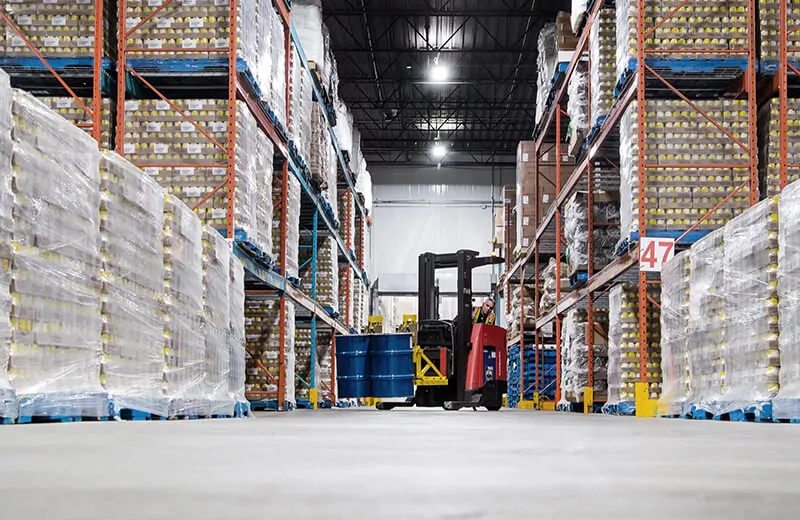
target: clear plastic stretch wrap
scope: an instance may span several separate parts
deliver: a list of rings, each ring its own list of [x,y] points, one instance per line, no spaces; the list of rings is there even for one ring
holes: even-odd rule
[[[562,371],[561,385],[562,391],[562,401],[573,402],[582,402],[584,394],[584,390],[588,384],[588,347],[586,343],[587,321],[587,314],[585,309],[572,309],[567,314],[562,323],[561,349]],[[605,400],[607,393],[608,344],[596,333],[593,347],[594,399],[599,400]],[[595,315],[597,325],[608,320],[607,314],[598,310]]]
[[[231,362],[227,335],[230,333],[231,281],[231,256],[230,247],[225,239],[213,228],[204,225],[202,232],[203,254],[203,298],[205,346],[205,388],[210,405],[210,415],[233,415],[234,399],[229,389],[230,381]]]
[[[537,87],[536,110],[536,123],[538,124],[545,112],[550,91],[550,85],[554,75],[557,63],[556,30],[556,26],[553,22],[544,26],[539,34],[537,46],[538,51],[537,60]]]
[[[691,249],[676,255],[663,266],[661,274],[661,343],[662,361],[661,365],[663,377],[662,392],[659,408],[660,415],[680,415],[688,412],[691,394],[691,373],[689,359],[690,293],[690,275]]]
[[[36,97],[43,103],[74,124],[80,124],[85,132],[91,135],[93,131],[92,125],[93,121],[90,115],[78,102],[74,97]],[[104,149],[109,149],[113,148],[113,143],[111,137],[111,132],[112,116],[111,107],[112,101],[108,98],[103,98],[101,104],[101,113],[100,117],[101,131],[100,147]],[[91,98],[80,98],[80,101],[88,108],[92,110],[93,104]]]
[[[317,251],[316,284],[316,300],[321,305],[335,310],[339,310],[338,247],[336,241],[329,236],[320,240]],[[312,295],[313,267],[310,260],[302,270],[301,288],[305,295]],[[310,255],[312,251],[310,247],[304,250]]]
[[[800,419],[800,183],[795,182],[784,189],[780,197],[779,214],[778,283],[779,319],[780,333],[779,340],[780,354],[780,389],[777,397],[773,401],[773,416],[778,418],[793,419]]]
[[[230,3],[226,0],[184,0],[163,5],[150,0],[128,0],[127,5],[126,27],[129,31],[141,24],[143,20],[153,20],[149,23],[145,23],[129,35],[127,44],[129,50],[148,50],[146,57],[150,59],[174,59],[176,54],[169,49],[216,49],[227,50],[230,45]],[[237,56],[251,65],[257,64],[257,56],[260,52],[258,45],[258,25],[256,0],[238,0],[237,5]],[[198,50],[179,54],[182,59],[217,59],[225,56],[217,52],[205,52]]]
[[[525,330],[529,331],[534,330],[536,317],[535,308],[535,284],[525,284],[525,293],[524,304],[521,305],[521,289],[519,284],[512,284],[512,292],[510,313],[507,317],[509,333],[516,334],[520,332],[521,326],[521,318],[524,311],[525,323]]]
[[[292,53],[291,90],[291,104],[289,116],[289,137],[302,158],[307,161],[310,159],[312,136],[311,121],[313,97],[313,92],[310,75],[302,66],[299,55],[294,49]]]
[[[556,304],[556,269],[557,265],[555,259],[551,258],[547,266],[542,271],[540,277],[542,280],[542,290],[539,303],[540,312],[547,312]],[[562,262],[561,265],[561,295],[562,299],[570,290],[569,279],[567,276],[568,270],[568,265]]]
[[[307,158],[309,167],[311,171],[312,178],[319,183],[320,188],[328,201],[331,202],[331,176],[330,178],[331,166],[330,161],[334,160],[338,160],[333,152],[331,140],[323,107],[318,103],[313,103],[311,110],[311,134],[310,153]],[[336,182],[333,178],[333,188],[336,189]]]
[[[332,384],[332,371],[331,332],[328,330],[318,330],[317,335],[316,352],[315,387],[330,394],[328,391]]]
[[[631,365],[634,360],[638,361],[639,338],[636,302],[637,299],[635,289],[626,284],[621,284],[613,286],[609,293],[609,325],[608,348],[608,397],[606,405],[614,405],[623,402],[628,402],[634,400],[633,381],[638,380],[638,362],[635,370],[636,378],[632,380],[629,376],[634,370]]]
[[[285,27],[279,14],[273,9],[269,9],[270,14],[271,34],[271,54],[274,65],[271,78],[271,84],[269,105],[280,122],[286,126],[288,122],[287,111],[286,86],[286,62]],[[272,3],[267,0],[271,7]]]
[[[692,405],[715,414],[719,410],[722,391],[722,375],[725,370],[723,356],[726,338],[725,329],[725,286],[724,281],[725,271],[722,267],[724,258],[724,229],[715,231],[693,244],[690,260],[689,308],[690,318],[688,345],[691,376],[690,384]]]
[[[295,333],[295,393],[296,399],[309,399],[309,394],[311,358],[311,331],[310,327],[297,327]]]
[[[323,78],[326,76],[326,51],[325,38],[327,31],[323,23],[321,0],[294,0],[292,4],[292,22],[301,42],[306,58],[318,68]]]
[[[248,297],[245,304],[247,353],[246,391],[252,395],[251,400],[271,400],[277,398],[280,364],[280,300],[257,297]],[[287,299],[286,303],[285,340],[284,344],[286,375],[286,388],[285,399],[292,404],[295,400],[295,347],[295,306]]]
[[[748,0],[706,0],[697,2],[676,0],[645,0],[645,32],[650,31],[658,23],[658,30],[652,31],[645,41],[646,48],[650,51],[682,51],[701,50],[710,51],[719,50],[719,53],[709,52],[702,54],[703,58],[714,59],[726,59],[732,56],[724,51],[734,50],[742,51],[748,48]],[[617,0],[617,76],[621,76],[629,68],[635,71],[635,61],[637,57],[637,24],[638,0]],[[674,52],[669,55],[670,59],[697,59],[698,54],[689,52]]]
[[[124,409],[137,410],[161,416],[169,415],[169,402],[163,394],[164,342],[164,324],[161,303],[164,293],[164,254],[163,239],[164,199],[161,187],[139,169],[114,153],[104,152],[100,162],[101,186],[101,229],[102,281],[103,359],[101,377],[104,386],[114,401],[117,412]]]
[[[565,205],[564,212],[564,233],[567,244],[567,258],[569,266],[569,275],[588,270],[588,192],[576,192]],[[619,203],[607,193],[602,191],[595,191],[593,200],[594,242],[594,269],[600,270],[614,260],[616,245],[619,240],[619,231],[616,227],[608,224],[615,224],[619,219]]]
[[[342,317],[342,320],[347,327],[353,327],[356,322],[354,315],[354,290],[355,286],[353,273],[350,273],[350,284],[343,283],[347,276],[350,269],[349,263],[344,263],[339,265],[339,279],[343,282],[339,284],[339,301],[340,307],[339,312]]]
[[[589,77],[588,62],[584,60],[580,60],[577,65],[575,71],[569,80],[567,92],[568,90],[567,112],[570,120],[569,125],[570,131],[578,135],[585,136],[588,132],[589,126],[588,101]]]
[[[621,235],[623,239],[639,231],[638,132],[639,124],[644,124],[647,135],[646,160],[648,164],[670,165],[670,168],[649,169],[647,173],[646,216],[648,230],[685,230],[692,226],[723,200],[749,177],[746,169],[716,168],[698,168],[696,164],[715,164],[746,163],[748,159],[746,150],[736,144],[698,112],[681,100],[646,100],[646,120],[639,121],[636,100],[626,111],[620,124],[620,187]],[[743,143],[748,143],[748,115],[746,102],[741,100],[714,99],[693,101],[697,106]],[[745,186],[701,224],[698,229],[711,230],[719,228],[749,207],[749,187]]]
[[[95,2],[89,0],[81,1],[51,0],[43,1],[3,0],[2,5],[5,11],[44,58],[75,58],[89,60],[94,56],[95,26]],[[26,42],[9,24],[4,23],[0,30],[0,55],[11,57],[24,57],[38,59]],[[103,2],[104,12],[103,34],[97,36],[103,39],[103,54],[109,55],[117,39],[109,37],[116,31],[116,23],[111,23],[116,13],[113,2]]]
[[[20,398],[20,415],[29,416],[67,415],[100,417],[109,415],[108,395],[101,386],[100,369],[102,355],[101,332],[100,182],[98,145],[85,133],[26,93],[14,91],[12,108],[13,118],[13,257],[11,266],[12,330],[9,370],[11,382]]]
[[[328,148],[329,157],[328,162],[328,169],[326,173],[327,190],[325,190],[324,195],[331,207],[334,217],[338,220],[339,213],[338,198],[338,173],[340,164],[338,155],[332,145],[332,141],[329,133],[328,139],[331,144]]]
[[[591,105],[590,124],[592,128],[599,123],[599,118],[607,115],[613,105],[615,98],[614,92],[618,78],[616,71],[616,11],[612,8],[604,8],[599,11],[598,17],[590,28],[589,44],[590,62],[591,66],[590,73]]]
[[[571,15],[570,20],[573,33],[578,34],[581,27],[585,19],[588,5],[588,0],[572,0],[571,5]]]
[[[771,99],[759,115],[759,121],[766,127],[759,131],[763,136],[762,147],[763,157],[760,161],[766,181],[766,190],[767,196],[774,196],[780,194],[780,140],[779,117],[780,105],[778,99]],[[800,99],[794,98],[788,98],[787,103],[788,107],[787,122],[787,159],[789,166],[787,170],[788,183],[792,183],[800,179],[800,168],[791,165],[800,164]],[[800,11],[800,3],[798,3],[798,11]],[[796,36],[799,32],[794,32]]]
[[[230,309],[229,316],[230,320],[229,333],[227,337],[230,358],[229,391],[237,403],[246,403],[245,392],[245,377],[246,367],[245,360],[246,356],[245,349],[245,314],[244,309],[245,303],[244,268],[241,260],[232,254],[230,258]]]
[[[337,123],[334,129],[337,141],[342,151],[352,152],[353,134],[353,117],[347,105],[341,99],[336,99],[335,104],[335,108],[337,119]]]
[[[299,237],[301,202],[301,188],[299,180],[290,172],[288,176],[288,185],[286,209],[287,213],[287,237],[282,237],[281,228],[282,208],[273,213],[273,234],[276,238],[273,243],[273,254],[276,265],[280,266],[282,241],[286,239],[286,276],[293,278],[299,278]],[[273,188],[272,194],[274,207],[281,208],[282,178],[284,173],[279,170],[274,172],[272,184]]]
[[[13,194],[11,189],[13,144],[11,132],[13,120],[12,113],[12,102],[13,96],[8,75],[0,69],[0,418],[14,419],[17,415],[17,402],[8,376],[9,349],[12,333],[11,324],[9,318],[12,305],[10,290],[10,270],[13,221]]]
[[[209,407],[205,385],[205,344],[203,330],[203,261],[202,224],[194,212],[174,196],[166,194],[164,206],[164,241],[165,293],[164,305],[165,321],[165,360],[164,376],[166,393],[170,400],[170,416],[208,415]]]
[[[140,166],[163,187],[192,208],[227,179],[228,100],[202,99],[183,99],[172,101],[175,106],[194,120],[203,130],[224,148],[218,147],[167,102],[162,100],[130,100],[125,103],[125,135],[124,152],[127,159]],[[272,165],[273,145],[258,128],[255,118],[243,102],[238,101],[236,111],[236,179],[234,195],[234,230],[246,233],[247,240],[264,251],[271,251],[271,195],[269,183]],[[218,190],[196,210],[203,224],[227,231],[228,190],[223,188]],[[188,165],[179,168],[167,166],[177,164]]]
[[[761,406],[775,396],[779,389],[780,355],[778,339],[778,198],[767,198],[725,226],[724,247],[725,344],[724,352],[723,412]]]

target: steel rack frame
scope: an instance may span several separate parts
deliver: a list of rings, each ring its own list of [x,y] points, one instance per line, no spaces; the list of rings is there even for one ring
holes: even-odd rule
[[[553,143],[545,143],[549,127],[555,124],[556,176],[556,199],[537,230],[530,245],[513,264],[508,265],[498,284],[510,298],[512,278],[520,271],[521,300],[525,297],[525,272],[533,258],[535,276],[539,273],[539,248],[551,222],[556,219],[556,304],[549,312],[541,314],[539,310],[540,290],[536,283],[534,303],[536,310],[535,344],[537,351],[541,343],[541,329],[554,322],[557,348],[556,401],[561,400],[561,337],[562,315],[581,301],[586,301],[588,323],[595,324],[595,303],[619,277],[639,261],[639,245],[633,245],[611,264],[596,272],[593,265],[593,239],[589,241],[588,279],[584,286],[562,297],[560,284],[563,235],[561,220],[561,208],[581,180],[586,177],[591,208],[595,156],[602,145],[619,123],[630,103],[636,99],[638,122],[646,121],[645,100],[653,82],[667,89],[672,96],[682,100],[732,141],[747,152],[748,163],[722,165],[714,164],[662,165],[649,164],[646,159],[646,132],[643,124],[638,124],[638,211],[639,237],[646,237],[647,225],[645,207],[647,170],[671,168],[727,168],[747,170],[748,178],[677,238],[676,243],[684,241],[690,233],[745,187],[749,187],[749,204],[757,204],[759,189],[757,135],[757,95],[756,80],[758,65],[756,53],[757,31],[757,0],[747,0],[747,49],[721,51],[705,49],[667,50],[648,49],[645,42],[651,34],[693,0],[684,0],[651,27],[646,24],[645,0],[637,0],[637,49],[636,70],[619,94],[613,107],[597,133],[588,144],[588,151],[565,181],[562,176],[561,136],[565,102],[569,81],[579,62],[587,54],[589,34],[605,2],[597,0],[590,8],[574,55],[567,68],[564,82],[560,85],[535,134],[535,169],[538,170],[538,161]],[[648,64],[650,56],[669,55],[677,53],[699,57],[708,54],[746,55],[747,66],[743,73],[740,96],[747,99],[749,131],[748,144],[744,144],[703,111],[688,97]],[[638,296],[640,373],[637,388],[636,415],[655,416],[656,401],[648,398],[647,360],[648,351],[646,307],[650,303],[661,307],[647,295],[648,286],[660,283],[641,270],[638,274]],[[800,76],[800,71],[787,62],[788,35],[800,29],[800,23],[789,30],[786,19],[786,4],[781,2],[781,63],[779,68],[781,105],[781,187],[785,186],[787,178],[787,126],[786,83],[789,69]],[[588,366],[593,367],[593,334],[587,334]],[[586,399],[592,402],[593,372],[589,369]],[[538,354],[535,360],[535,397],[540,391]],[[593,238],[594,224],[590,209],[588,236]],[[583,412],[592,413],[594,406],[586,401]],[[520,337],[525,338],[524,315],[520,325]],[[520,375],[521,391],[525,389],[524,373]],[[524,361],[524,349],[520,348],[520,367]],[[538,398],[534,397],[534,407],[539,407]]]

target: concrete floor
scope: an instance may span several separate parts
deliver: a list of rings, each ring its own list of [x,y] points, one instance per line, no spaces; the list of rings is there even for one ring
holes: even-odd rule
[[[359,519],[397,518],[434,519],[570,519],[589,518],[636,519],[797,518],[800,507],[800,425],[775,425],[676,420],[655,420],[510,410],[495,413],[464,411],[452,414],[437,410],[397,410],[388,412],[354,409],[265,415],[249,420],[24,425],[0,427],[0,519],[168,519],[172,520],[223,519]]]

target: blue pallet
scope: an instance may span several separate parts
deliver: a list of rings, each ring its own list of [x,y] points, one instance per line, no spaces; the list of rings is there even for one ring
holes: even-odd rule
[[[644,62],[662,76],[669,76],[668,80],[675,76],[683,76],[686,80],[694,77],[699,81],[706,79],[723,78],[740,76],[747,70],[748,60],[744,58],[699,58],[677,59],[664,59],[646,58]],[[618,80],[615,90],[615,96],[619,97],[630,79],[633,77],[638,67],[638,58],[630,58],[627,67]]]
[[[122,420],[131,421],[167,421],[167,417],[140,410],[132,409],[122,409],[118,411],[118,415]]]
[[[34,416],[27,416],[21,415],[16,422],[19,424],[50,423],[61,423],[84,422],[98,422],[109,421],[110,417],[75,416],[71,415]]]
[[[609,404],[603,405],[602,409],[602,413],[608,415],[616,415],[631,416],[635,415],[636,411],[636,407],[635,402],[630,401],[626,401],[613,404]]]
[[[297,398],[296,401],[296,407],[299,409],[313,409],[313,406],[310,400],[306,398]]]
[[[278,405],[277,400],[261,400],[259,401],[254,401],[250,402],[250,409],[253,411],[266,411],[271,410],[273,411],[278,410]]]
[[[684,235],[685,231],[655,230],[648,230],[645,235],[649,238],[671,238],[676,240]],[[621,256],[627,253],[631,246],[639,241],[639,231],[631,232],[630,236],[621,242],[616,251],[617,256]],[[710,230],[693,230],[687,234],[680,242],[681,245],[689,245],[698,241],[710,233]]]
[[[127,64],[136,71],[140,73],[140,69],[150,72],[161,73],[175,73],[214,72],[227,73],[229,69],[229,58],[175,59],[161,59],[135,58],[126,60]],[[244,73],[252,77],[250,70],[246,61],[241,58],[237,58],[236,63],[236,70],[241,73]]]
[[[760,60],[759,65],[759,72],[765,75],[772,75],[777,74],[779,67],[779,60]],[[800,61],[793,60],[789,60],[789,64],[790,64],[796,68],[800,69]],[[794,72],[789,68],[789,76],[792,77],[794,76]]]
[[[15,418],[7,417],[0,417],[0,425],[10,424],[14,424],[15,422]]]
[[[65,393],[32,394],[19,396],[19,423],[42,422],[72,422],[106,420],[114,416],[113,409],[113,404],[107,393],[100,392],[77,395]]]
[[[740,409],[735,409],[728,412],[716,414],[693,406],[688,416],[693,419],[700,420],[728,421],[733,422],[751,422],[768,423],[773,422],[772,405],[771,401],[758,405]]]
[[[240,418],[249,417],[251,416],[251,409],[249,403],[245,402],[236,402],[234,409],[234,417]]]
[[[286,280],[298,289],[301,285],[301,281],[300,279],[295,277],[287,276]]]
[[[14,68],[27,69],[31,71],[48,71],[47,67],[41,60],[36,57],[24,57],[0,56],[0,68]],[[68,68],[94,68],[94,59],[89,57],[87,58],[46,58],[47,64],[57,72],[62,72]],[[102,68],[108,70],[112,69],[112,61],[108,58],[102,58]]]
[[[334,318],[337,318],[341,315],[335,310],[329,306],[322,306],[323,310],[330,316]]]

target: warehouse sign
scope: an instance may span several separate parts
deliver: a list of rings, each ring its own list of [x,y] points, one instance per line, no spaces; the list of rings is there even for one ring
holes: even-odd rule
[[[664,263],[673,258],[674,254],[674,250],[675,240],[671,238],[648,238],[646,237],[641,239],[639,243],[640,257],[640,271],[649,272],[661,272]]]

